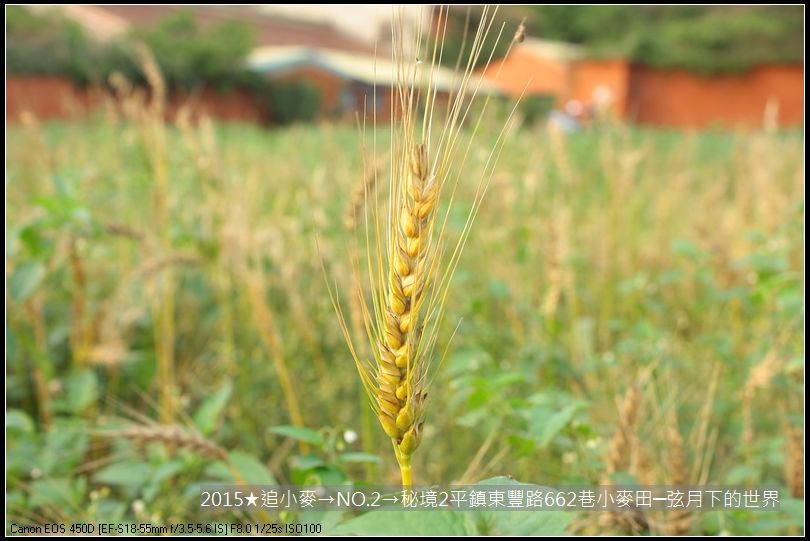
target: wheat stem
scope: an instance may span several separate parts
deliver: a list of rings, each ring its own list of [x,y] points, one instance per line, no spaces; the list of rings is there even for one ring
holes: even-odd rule
[[[392,440],[394,451],[400,471],[403,490],[412,487],[412,478],[411,457],[410,453],[406,454],[401,451],[395,440]]]

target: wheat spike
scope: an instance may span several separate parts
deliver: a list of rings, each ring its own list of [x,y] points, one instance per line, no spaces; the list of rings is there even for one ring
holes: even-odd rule
[[[356,229],[368,196],[375,190],[378,178],[378,168],[371,169],[354,189],[344,218],[344,226],[347,231],[351,232]]]
[[[623,399],[620,411],[618,428],[611,441],[606,466],[608,475],[621,471],[626,466],[633,442],[635,426],[639,409],[641,397],[639,390],[635,385],[631,385],[627,390]]]
[[[445,246],[445,229],[448,209],[439,219],[437,208],[445,187],[449,193],[446,202],[451,206],[470,148],[458,148],[459,135],[479,87],[472,77],[495,14],[486,6],[465,69],[459,72],[457,87],[451,92],[445,119],[435,108],[437,91],[435,78],[443,50],[443,29],[425,31],[428,25],[420,26],[412,44],[405,43],[401,19],[393,25],[395,77],[393,125],[387,210],[384,214],[372,206],[365,233],[371,298],[369,303],[361,286],[356,289],[373,358],[369,361],[352,342],[352,336],[335,295],[331,295],[343,331],[370,402],[384,431],[391,439],[402,476],[403,486],[411,486],[411,456],[421,442],[425,405],[438,329],[450,281],[489,182],[503,142],[503,129],[493,146],[477,188],[471,210],[456,245]],[[473,136],[482,118],[484,107],[471,122]],[[363,194],[367,199],[369,190],[364,185]]]
[[[786,446],[785,473],[788,486],[792,497],[800,499],[804,498],[804,445],[803,432],[800,426],[786,426]]]
[[[227,460],[227,452],[214,442],[206,439],[198,433],[177,425],[148,424],[146,425],[134,425],[121,430],[101,431],[100,435],[112,438],[122,438],[130,440],[142,445],[153,443],[161,443],[170,447],[187,449],[198,454],[212,459]]]
[[[608,454],[606,458],[606,477],[602,479],[602,484],[608,486],[613,485],[612,475],[629,467],[629,458],[636,445],[636,438],[635,429],[641,402],[641,394],[637,385],[631,385],[627,390],[623,398],[619,412],[618,426],[616,432],[610,442]],[[616,530],[626,533],[639,533],[647,530],[649,526],[645,514],[640,510],[615,512],[611,511],[601,514],[598,521],[601,527],[611,530]]]
[[[423,291],[426,284],[428,239],[438,192],[438,184],[435,176],[430,176],[425,145],[419,144],[412,149],[406,183],[402,184],[398,219],[391,222],[393,245],[389,258],[389,276],[385,308],[384,340],[379,343],[378,371],[376,377],[378,383],[376,400],[379,407],[378,415],[385,432],[395,441],[400,453],[410,455],[420,444],[419,422],[422,417],[424,363],[419,362],[416,324],[422,307]]]
[[[667,438],[670,454],[670,484],[674,487],[683,487],[689,482],[686,454],[684,449],[683,440],[677,426],[677,422],[673,418],[667,431]],[[690,530],[692,521],[691,512],[685,508],[678,508],[669,513],[666,525],[666,533],[675,536],[680,536],[687,535]]]

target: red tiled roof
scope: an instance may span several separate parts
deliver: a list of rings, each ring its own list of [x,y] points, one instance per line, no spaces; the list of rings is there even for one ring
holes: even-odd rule
[[[126,21],[136,27],[152,26],[167,16],[186,10],[191,12],[199,23],[204,27],[228,20],[241,22],[254,28],[256,39],[256,46],[270,46],[295,45],[355,52],[373,53],[373,48],[366,44],[342,33],[331,25],[290,19],[263,13],[249,6],[228,6],[212,7],[208,6],[150,5],[95,5],[95,9],[101,10]]]

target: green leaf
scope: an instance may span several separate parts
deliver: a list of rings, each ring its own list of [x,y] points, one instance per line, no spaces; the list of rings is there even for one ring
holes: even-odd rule
[[[217,462],[206,470],[208,474],[221,480],[229,481],[239,483],[257,485],[273,485],[277,484],[276,480],[264,464],[251,454],[240,451],[233,451],[227,454],[231,468],[222,462]]]
[[[584,408],[587,404],[581,401],[577,401],[569,405],[558,411],[550,410],[548,406],[540,406],[535,408],[530,411],[529,433],[534,437],[540,446],[548,446],[552,441],[574,418],[577,412]]]
[[[149,466],[142,462],[131,462],[118,462],[105,467],[94,475],[95,482],[111,485],[138,488],[142,486],[149,481],[152,472]]]
[[[67,406],[70,412],[75,414],[79,414],[83,412],[97,401],[99,393],[98,379],[93,371],[84,371],[73,375],[68,378],[65,383],[67,399]]]
[[[288,425],[282,425],[269,428],[268,430],[273,433],[291,438],[300,441],[306,442],[318,447],[322,447],[324,442],[321,434],[313,430],[303,427]]]
[[[294,470],[291,477],[293,484],[305,486],[334,486],[347,484],[348,480],[344,472],[339,468],[332,465],[325,465],[306,470]]]
[[[168,485],[163,482],[181,473],[185,465],[183,461],[175,459],[160,465],[153,471],[148,484],[144,488],[142,492],[142,499],[147,502],[151,502],[157,497],[164,493]]]
[[[205,400],[198,408],[193,416],[194,423],[202,435],[206,436],[211,434],[215,429],[217,421],[227,404],[232,392],[233,386],[230,381],[224,384],[219,390]]]
[[[33,421],[26,413],[20,410],[12,409],[6,412],[5,426],[7,431],[17,431],[29,434],[33,433],[35,426]]]
[[[23,302],[31,296],[43,280],[46,274],[46,269],[44,265],[37,261],[31,261],[19,265],[14,269],[8,282],[9,293],[12,299],[18,302]]]
[[[566,528],[574,517],[573,513],[562,511],[543,511],[537,512],[522,510],[518,511],[483,511],[471,513],[475,528],[474,535],[513,535],[517,536],[552,535],[558,536],[566,534]],[[536,485],[526,484],[510,478],[501,476],[484,480],[475,485],[480,486],[507,486],[524,487],[528,489],[549,491],[549,488]]]
[[[703,256],[703,252],[699,246],[688,240],[679,238],[671,241],[671,250],[673,254],[688,259],[697,259]]]
[[[637,486],[639,483],[635,476],[628,472],[622,471],[617,471],[610,475],[610,479],[614,485],[619,486]]]
[[[19,234],[19,238],[27,251],[35,258],[42,258],[51,247],[52,242],[42,235],[40,231],[42,225],[38,222],[34,222],[21,229]]]
[[[470,535],[474,533],[473,529],[469,521],[468,513],[462,513],[439,511],[373,511],[359,516],[338,526],[329,533],[347,535],[374,536],[402,536],[407,535],[420,536],[457,536]]]
[[[325,462],[320,458],[316,456],[312,455],[307,455],[305,456],[298,456],[293,458],[293,464],[296,469],[302,470],[306,470],[316,468],[325,465]]]
[[[567,527],[575,514],[559,511],[544,511],[540,512],[522,511],[465,511],[461,512],[447,511],[373,511],[347,521],[328,532],[335,534],[384,536],[425,535],[464,536],[475,535],[565,535]],[[527,485],[506,477],[496,477],[476,484],[482,486],[522,486],[534,489],[544,488],[533,485]]]
[[[44,474],[53,476],[70,472],[84,460],[90,444],[87,432],[79,425],[72,423],[59,423],[46,433],[45,442],[39,460],[39,467]]]
[[[182,471],[185,465],[185,463],[181,460],[175,459],[161,465],[155,470],[151,479],[152,483],[159,483],[176,475]]]
[[[298,516],[298,524],[319,525],[323,532],[331,532],[337,527],[344,515],[342,511],[323,510],[325,511],[302,511]]]
[[[368,453],[358,452],[352,452],[340,454],[338,458],[341,462],[348,463],[380,463],[382,462],[381,458],[377,455],[372,454]]]
[[[33,508],[46,507],[66,509],[77,508],[80,506],[84,490],[83,484],[77,481],[72,483],[70,479],[62,478],[54,478],[50,479],[42,479],[31,482],[30,487],[29,505]]]
[[[501,511],[499,512],[488,512],[476,513],[482,519],[475,524],[487,526],[480,528],[476,528],[475,535],[532,536],[540,535],[549,536],[561,536],[566,534],[566,528],[574,517],[573,513],[561,511]]]

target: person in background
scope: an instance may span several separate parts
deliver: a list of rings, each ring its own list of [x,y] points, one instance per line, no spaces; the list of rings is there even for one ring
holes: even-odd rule
[[[585,111],[585,108],[581,102],[577,100],[569,100],[562,110],[555,109],[550,113],[548,121],[551,127],[567,133],[577,132],[581,130]]]

